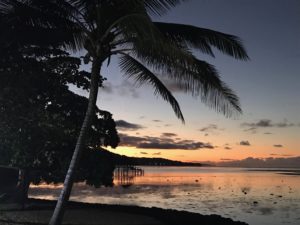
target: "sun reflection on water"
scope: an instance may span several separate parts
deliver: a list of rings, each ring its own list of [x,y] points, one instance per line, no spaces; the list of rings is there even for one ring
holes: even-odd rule
[[[116,185],[112,188],[102,188],[96,189],[82,184],[75,184],[71,199],[77,201],[96,203],[121,204],[145,206],[150,207],[154,206],[164,208],[170,208],[189,211],[204,214],[216,214],[247,222],[252,225],[270,224],[275,225],[286,223],[295,225],[300,223],[300,176],[286,175],[280,174],[275,171],[249,171],[245,169],[219,168],[186,168],[170,167],[166,168],[152,167],[145,167],[145,176],[139,176],[134,178],[134,185],[128,188],[124,188],[115,180]],[[34,187],[30,190],[30,195],[37,198],[56,199],[62,186],[51,186],[43,185]]]

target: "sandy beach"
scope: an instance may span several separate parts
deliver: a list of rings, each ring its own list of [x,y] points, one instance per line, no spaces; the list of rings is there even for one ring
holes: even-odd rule
[[[67,212],[66,212],[63,224],[73,225],[150,225],[175,224],[173,225],[186,224],[192,225],[196,224],[232,225],[246,225],[246,223],[233,221],[233,220],[216,215],[212,215],[206,216],[199,214],[182,211],[172,210],[168,210],[157,208],[151,208],[132,206],[113,205],[91,204],[86,203],[70,202]],[[0,224],[5,225],[19,224],[26,225],[43,225],[48,223],[55,201],[38,200],[30,199],[24,211],[17,208],[7,208],[3,205],[1,206],[0,217]]]

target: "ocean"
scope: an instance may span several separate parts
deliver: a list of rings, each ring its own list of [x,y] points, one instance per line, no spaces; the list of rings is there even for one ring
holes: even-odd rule
[[[208,167],[142,167],[144,170],[144,176],[131,176],[127,179],[115,179],[115,183],[114,187],[96,188],[89,187],[84,184],[76,184],[73,189],[71,200],[83,202],[111,204],[134,205],[149,207],[156,207],[189,211],[208,215],[211,214],[216,214],[236,220],[247,222],[251,225],[281,225],[283,224],[300,225],[300,175],[289,174],[289,168],[284,173],[283,169],[259,169]],[[29,193],[30,197],[46,199],[56,199],[62,186],[60,185],[42,185],[36,186],[32,185]]]

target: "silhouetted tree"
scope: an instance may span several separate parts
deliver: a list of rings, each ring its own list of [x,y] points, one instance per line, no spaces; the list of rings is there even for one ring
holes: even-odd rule
[[[63,182],[72,154],[88,102],[87,98],[79,96],[68,89],[68,83],[84,89],[88,88],[90,73],[79,71],[80,59],[71,56],[67,53],[57,49],[30,47],[15,47],[5,48],[1,47],[2,55],[0,61],[0,154],[0,165],[7,165],[20,168],[22,172],[18,190],[15,201],[21,201],[26,199],[30,182],[38,183],[42,182],[53,183]],[[112,115],[108,112],[97,109],[94,115],[83,157],[80,162],[79,169],[74,181],[85,181],[89,184],[97,187],[101,185],[112,185],[114,162],[109,158],[101,154],[100,146],[110,146],[115,148],[119,141]]]
[[[153,86],[155,95],[159,95],[165,100],[170,103],[177,117],[184,122],[183,116],[178,103],[159,77],[164,77],[175,81],[185,92],[195,96],[199,96],[202,101],[217,111],[229,116],[235,113],[240,113],[241,110],[237,96],[220,79],[218,73],[213,66],[204,61],[197,59],[192,53],[191,49],[198,49],[204,53],[213,55],[211,46],[217,47],[222,52],[238,59],[247,60],[248,56],[238,38],[234,36],[197,27],[179,24],[157,23],[153,22],[150,15],[162,15],[182,1],[178,0],[53,0],[45,1],[33,0],[29,1],[15,0],[3,0],[0,9],[6,18],[12,18],[10,23],[17,23],[22,22],[22,29],[26,28],[28,32],[32,30],[53,31],[59,33],[54,37],[58,38],[61,46],[77,50],[86,49],[85,62],[91,64],[91,77],[89,103],[66,178],[65,182],[50,224],[53,225],[60,224],[63,216],[64,206],[69,198],[76,170],[85,141],[87,132],[90,126],[94,113],[98,90],[98,86],[101,79],[100,71],[105,60],[109,63],[112,56],[116,55],[120,56],[120,66],[125,76],[135,79],[137,86],[147,83]]]

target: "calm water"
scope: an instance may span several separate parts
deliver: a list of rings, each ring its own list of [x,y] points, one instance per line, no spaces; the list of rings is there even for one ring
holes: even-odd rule
[[[229,217],[235,220],[245,221],[251,225],[278,225],[285,224],[300,225],[300,176],[280,174],[274,170],[264,171],[259,171],[237,168],[222,168],[160,167],[144,167],[145,173],[144,177],[134,177],[134,185],[124,188],[116,182],[115,188],[104,188],[96,189],[80,184],[75,185],[71,200],[95,203],[103,203],[136,205],[149,207],[153,206],[195,212],[203,214],[218,214],[225,217]],[[41,186],[32,186],[30,193],[31,197],[52,199],[56,199],[61,187],[59,186],[39,185]]]

